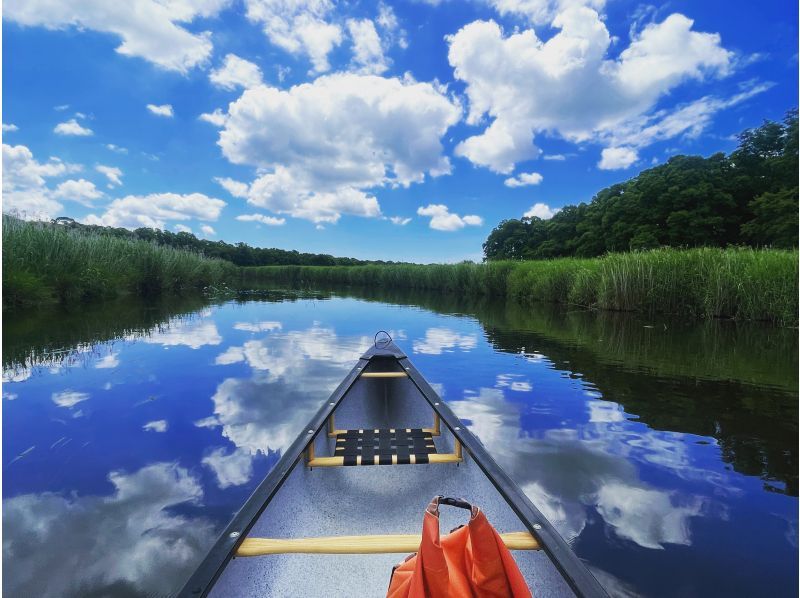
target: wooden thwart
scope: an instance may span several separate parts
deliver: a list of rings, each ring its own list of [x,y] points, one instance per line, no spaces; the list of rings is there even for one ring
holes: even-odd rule
[[[344,457],[337,456],[331,457],[313,457],[308,459],[306,465],[311,468],[318,467],[340,467],[344,466]],[[432,464],[455,463],[459,463],[463,461],[462,456],[456,453],[449,454],[445,453],[443,454],[433,453],[427,455],[428,463]],[[371,464],[378,465],[378,455],[375,455],[374,460]],[[397,463],[397,455],[392,455],[393,465]],[[411,464],[415,464],[415,455],[410,455]],[[362,465],[361,460],[362,456],[358,456],[358,465]]]
[[[403,371],[395,371],[391,372],[365,372],[361,374],[361,378],[396,378],[407,377],[407,373]]]
[[[340,536],[292,539],[246,538],[239,547],[236,556],[246,557],[293,553],[316,554],[367,554],[412,553],[418,551],[422,536],[413,534],[396,535]],[[500,535],[507,548],[514,550],[540,550],[540,544],[528,531],[504,533]]]

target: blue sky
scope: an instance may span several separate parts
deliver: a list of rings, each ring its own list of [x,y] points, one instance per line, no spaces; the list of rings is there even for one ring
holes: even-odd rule
[[[735,148],[735,134],[797,106],[797,4],[788,2],[714,1],[649,4],[624,0],[459,0],[334,3],[326,0],[138,0],[116,3],[99,0],[7,0],[3,5],[3,209],[36,218],[66,215],[86,222],[128,227],[149,226],[190,231],[206,238],[354,257],[429,262],[481,258],[481,244],[499,220],[531,214],[550,218],[561,206],[590,200],[595,192],[679,153],[708,154]]]

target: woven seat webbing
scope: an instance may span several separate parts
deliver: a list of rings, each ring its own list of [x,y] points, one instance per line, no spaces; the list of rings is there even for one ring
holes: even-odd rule
[[[400,464],[410,464],[412,455],[414,463],[429,463],[428,454],[437,453],[431,433],[418,428],[413,429],[373,429],[351,430],[342,431],[336,435],[336,447],[333,455],[343,457],[345,466],[366,465],[373,465],[377,463],[381,465]]]

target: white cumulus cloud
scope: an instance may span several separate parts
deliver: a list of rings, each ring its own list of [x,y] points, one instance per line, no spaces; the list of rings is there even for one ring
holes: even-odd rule
[[[157,193],[146,195],[129,195],[111,202],[102,215],[91,214],[85,219],[88,224],[130,228],[146,227],[164,229],[167,221],[185,221],[193,218],[199,220],[216,221],[225,205],[224,201],[198,193],[185,194],[167,193]]]
[[[71,136],[89,136],[93,135],[93,131],[87,127],[82,126],[77,120],[73,118],[61,123],[57,124],[53,131],[58,135]]]
[[[278,218],[255,213],[256,214],[245,214],[237,216],[235,220],[247,222],[256,222],[270,226],[280,226],[286,223],[285,218]]]
[[[123,41],[115,50],[122,55],[143,58],[165,69],[183,72],[206,61],[212,49],[209,32],[192,33],[178,24],[190,22],[198,17],[211,17],[227,4],[229,0],[205,0],[197,2],[189,2],[182,0],[128,0],[121,2],[109,2],[105,0],[7,0],[3,6],[3,18],[25,26],[40,26],[49,29],[87,29],[115,35]]]
[[[554,209],[544,203],[539,203],[534,204],[529,210],[525,212],[523,216],[529,218],[536,217],[545,220],[551,219],[554,215],[560,211],[560,207]]]
[[[427,216],[431,217],[429,226],[433,229],[443,231],[453,231],[461,229],[468,225],[473,226],[479,226],[483,224],[483,220],[480,216],[474,215],[466,215],[462,217],[455,213],[451,213],[446,205],[440,204],[430,204],[427,206],[418,208],[417,214],[421,216]]]
[[[13,123],[9,124],[5,123],[2,123],[2,131],[3,133],[12,132],[18,131],[18,127],[14,124]]]
[[[45,184],[45,177],[53,177],[77,171],[80,167],[66,164],[52,157],[48,163],[40,163],[35,160],[31,151],[27,147],[22,145],[12,146],[3,144],[3,181],[4,191],[7,189],[12,190],[22,188],[39,187]]]
[[[505,186],[513,188],[527,186],[537,185],[541,183],[544,177],[539,173],[533,172],[531,173],[521,173],[515,177],[507,178],[504,182]]]
[[[378,7],[378,16],[376,21],[381,30],[384,46],[398,45],[402,50],[408,48],[407,33],[400,25],[400,23],[392,7],[383,2],[379,2]]]
[[[3,202],[3,211],[31,219],[48,219],[57,216],[63,205],[54,199],[52,190],[46,186],[46,179],[60,176],[80,170],[80,166],[65,163],[52,157],[48,162],[41,163],[36,160],[28,147],[21,145],[14,146],[3,144],[3,175],[2,180]]]
[[[515,16],[528,21],[533,24],[548,24],[557,14],[570,7],[587,6],[601,12],[607,0],[489,0],[490,4],[503,16]]]
[[[545,42],[531,28],[506,35],[494,21],[475,21],[448,38],[450,64],[455,68],[455,77],[465,83],[469,106],[468,123],[474,125],[490,122],[483,131],[464,140],[456,147],[455,154],[500,173],[511,173],[516,163],[537,157],[540,153],[533,142],[534,135],[546,131],[574,142],[601,141],[619,127],[649,114],[659,99],[686,80],[726,75],[730,70],[733,54],[723,48],[718,34],[693,31],[693,20],[679,14],[674,14],[637,32],[628,46],[614,59],[607,55],[613,39],[597,12],[587,6],[569,6],[554,17],[550,25],[558,31]]]
[[[93,183],[85,179],[77,179],[79,180],[70,179],[59,184],[54,191],[53,196],[60,199],[64,199],[76,202],[86,206],[93,206],[93,201],[102,197],[103,193],[97,189]]]
[[[217,127],[221,127],[224,126],[227,116],[221,109],[217,108],[213,112],[209,113],[202,113],[198,118],[203,121],[207,122]]]
[[[129,153],[128,152],[127,148],[118,146],[118,145],[113,144],[109,143],[105,147],[110,150],[116,153],[125,154]]]
[[[411,218],[409,217],[393,216],[388,219],[394,224],[400,226],[404,226],[408,224],[411,220]]]
[[[336,223],[342,214],[374,217],[382,215],[378,202],[369,189],[386,186],[404,186],[423,181],[426,175],[436,176],[450,172],[450,163],[443,153],[441,139],[445,132],[461,118],[460,106],[435,85],[417,82],[408,77],[403,79],[341,73],[320,77],[314,81],[285,90],[264,86],[248,89],[229,108],[218,142],[225,157],[235,164],[246,164],[259,168],[260,176],[245,189],[229,179],[217,179],[234,195],[245,196],[250,204],[278,213],[307,219],[317,223]]]
[[[111,188],[122,184],[121,177],[123,173],[119,168],[110,166],[102,165],[97,165],[95,168],[97,172],[99,172],[107,177],[108,181],[108,187]]]
[[[731,107],[766,91],[772,87],[773,83],[754,83],[746,85],[742,91],[728,98],[708,96],[677,106],[668,110],[662,110],[628,121],[613,129],[602,133],[601,137],[603,142],[613,148],[624,146],[635,148],[645,147],[653,143],[681,136],[688,138],[696,138],[709,126],[714,115],[721,110]]]
[[[147,104],[147,109],[152,113],[159,116],[170,118],[174,116],[173,106],[170,104],[157,105],[153,104]]]
[[[214,228],[209,225],[201,225],[200,229],[203,234],[208,237],[209,236],[215,236],[216,232]]]
[[[602,170],[613,170],[629,168],[638,158],[637,150],[627,147],[611,147],[609,148],[604,148],[601,153],[601,159],[597,167]]]
[[[380,37],[372,20],[368,19],[349,19],[346,24],[353,43],[353,64],[358,72],[370,74],[381,74],[390,67],[385,56]]]
[[[257,65],[234,54],[230,53],[226,55],[222,65],[217,69],[210,72],[209,77],[210,81],[216,86],[228,90],[232,90],[238,87],[248,88],[256,86],[262,83],[262,74],[260,69]]]
[[[215,177],[213,180],[219,184],[234,197],[243,198],[247,198],[249,189],[249,185],[245,183],[226,177]]]
[[[329,21],[334,6],[331,0],[245,0],[246,14],[250,21],[261,25],[265,34],[271,43],[294,55],[306,55],[313,65],[312,71],[318,73],[326,71],[330,68],[328,54],[343,41],[341,26]]]

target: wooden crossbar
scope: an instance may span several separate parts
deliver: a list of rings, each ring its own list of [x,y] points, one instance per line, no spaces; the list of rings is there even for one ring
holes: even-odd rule
[[[407,377],[407,373],[403,371],[396,371],[392,372],[365,372],[361,374],[361,378],[396,378]]]
[[[311,468],[318,467],[344,467],[344,457],[338,456],[339,457],[316,457],[308,459],[306,465]],[[459,463],[463,461],[463,457],[455,453],[450,454],[446,453],[443,454],[433,453],[427,455],[429,464]],[[371,464],[378,465],[379,456],[375,455]],[[393,465],[397,465],[397,455],[392,455]],[[357,465],[364,465],[361,461],[362,457],[357,456]],[[415,455],[410,455],[411,464],[415,464]]]
[[[289,539],[255,538],[246,538],[239,547],[236,556],[247,557],[293,553],[316,554],[369,554],[412,553],[419,550],[421,536],[413,534],[396,535],[342,536]],[[528,531],[504,533],[500,535],[507,548],[514,550],[540,550],[540,544]]]

